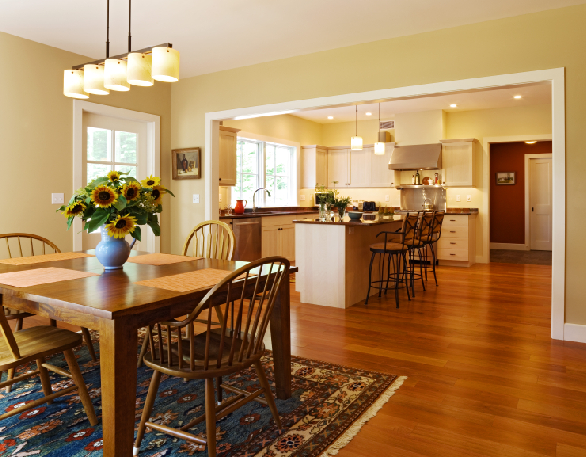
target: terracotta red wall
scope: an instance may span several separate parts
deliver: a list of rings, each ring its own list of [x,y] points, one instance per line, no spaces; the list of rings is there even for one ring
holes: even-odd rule
[[[490,241],[500,243],[524,244],[524,232],[525,228],[524,213],[524,189],[525,185],[524,166],[524,154],[546,154],[552,152],[552,143],[547,141],[530,144],[522,142],[492,144],[490,148]],[[496,185],[495,172],[516,172],[516,185]]]

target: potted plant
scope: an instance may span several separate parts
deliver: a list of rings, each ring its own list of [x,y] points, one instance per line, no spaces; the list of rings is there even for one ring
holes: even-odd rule
[[[315,190],[316,197],[316,201],[319,207],[319,220],[324,222],[331,217],[330,212],[330,208],[334,201],[335,197],[334,192],[323,185],[316,185]]]
[[[161,213],[163,209],[161,202],[163,195],[167,193],[174,196],[172,192],[160,185],[160,178],[151,176],[140,182],[123,172],[112,171],[105,177],[99,177],[90,182],[87,186],[78,189],[67,204],[58,209],[68,220],[68,230],[76,217],[80,218],[84,224],[83,229],[90,233],[100,229],[102,238],[95,251],[96,256],[106,270],[121,268],[128,258],[132,247],[136,241],[141,241],[141,226],[148,225],[156,236],[160,236],[160,228],[157,214]],[[130,234],[136,240],[130,245],[125,241],[125,237]]]
[[[348,205],[352,202],[352,198],[350,197],[340,197],[337,192],[338,191],[335,191],[335,195],[334,204],[333,206],[337,208],[340,221],[341,221],[345,214]]]

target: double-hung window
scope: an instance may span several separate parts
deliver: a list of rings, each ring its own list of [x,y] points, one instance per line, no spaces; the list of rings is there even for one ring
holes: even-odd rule
[[[253,193],[256,189],[265,187],[270,193],[270,197],[267,192],[261,191],[256,194],[256,206],[297,206],[297,180],[296,147],[277,143],[238,137],[237,148],[237,176],[236,185],[232,189],[232,206],[239,199],[248,201],[249,206],[252,206]]]
[[[137,167],[138,163],[137,156],[137,134],[132,132],[118,131],[92,127],[87,127],[87,154],[86,158],[87,168],[87,183],[98,177],[105,176],[110,171],[114,170],[124,172],[129,172],[132,177],[137,177]]]

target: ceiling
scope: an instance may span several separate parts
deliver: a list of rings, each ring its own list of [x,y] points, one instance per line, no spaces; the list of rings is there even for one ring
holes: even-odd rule
[[[381,102],[381,120],[389,120],[394,119],[397,113],[417,112],[435,110],[441,110],[452,112],[542,104],[551,103],[551,84],[547,83],[536,84],[468,92],[457,92],[447,95],[438,95],[407,99],[385,101]],[[293,115],[319,123],[334,123],[354,121],[356,114],[356,105],[310,110],[292,113]],[[358,120],[378,119],[378,103],[365,103],[358,105]],[[521,95],[522,99],[514,99],[517,95]],[[456,104],[457,108],[451,108],[450,104]],[[333,116],[332,120],[328,120],[328,116]],[[367,117],[367,112],[373,113]]]
[[[585,0],[443,0],[270,0],[134,0],[132,16],[133,50],[168,42],[181,52],[181,78],[202,74],[393,37],[402,36],[583,3]],[[106,0],[2,0],[0,4],[0,31],[97,59],[105,57],[106,25]],[[127,52],[128,20],[128,1],[112,0],[110,7],[110,30],[111,56]]]

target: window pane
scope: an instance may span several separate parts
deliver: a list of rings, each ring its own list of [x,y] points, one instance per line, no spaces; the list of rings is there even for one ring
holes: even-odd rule
[[[266,188],[270,191],[271,195],[270,197],[266,192],[265,194],[265,198],[266,206],[278,206],[276,205],[275,204],[275,193],[274,188],[275,180],[274,176],[268,176],[267,174],[266,179]]]
[[[111,169],[110,165],[89,163],[87,165],[87,179],[88,183],[95,179],[99,177],[105,177]]]
[[[92,127],[88,127],[87,132],[87,160],[96,161],[109,161],[111,157],[111,131]]]
[[[133,177],[137,180],[137,168],[136,166],[124,165],[116,165],[115,169],[118,171],[123,172],[130,172],[129,176]]]
[[[257,175],[248,175],[244,174],[242,177],[242,199],[247,200],[252,207],[252,201],[253,193],[257,187]]]
[[[276,146],[273,144],[267,144],[266,147],[266,173],[267,175],[274,174],[275,172],[274,167],[275,169],[275,152]]]
[[[276,177],[275,196],[274,200],[275,206],[286,206],[289,202],[289,177]]]
[[[276,174],[284,174],[289,175],[290,171],[291,153],[291,149],[287,147],[276,147]]]
[[[248,173],[257,174],[257,167],[258,159],[257,155],[258,149],[258,144],[253,142],[243,142],[243,151],[242,149],[243,156],[242,173]]]
[[[115,162],[133,163],[137,163],[137,134],[128,132],[116,131],[115,134]]]

